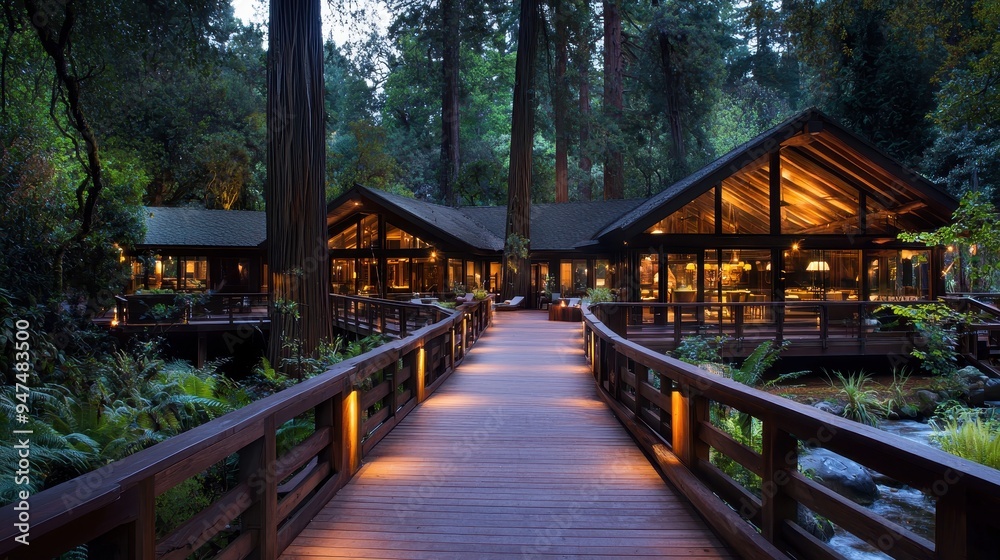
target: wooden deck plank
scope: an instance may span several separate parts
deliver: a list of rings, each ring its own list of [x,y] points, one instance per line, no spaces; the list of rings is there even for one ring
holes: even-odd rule
[[[374,448],[357,475],[313,520],[280,557],[286,560],[331,558],[509,558],[514,556],[627,558],[642,557],[726,558],[734,557],[681,495],[664,483],[607,408],[598,399],[582,350],[582,332],[576,323],[547,322],[545,313],[523,311],[500,315],[454,375],[437,393],[416,409]]]

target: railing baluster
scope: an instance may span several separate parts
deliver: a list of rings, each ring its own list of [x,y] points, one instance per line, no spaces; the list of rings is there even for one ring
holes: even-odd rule
[[[775,421],[763,420],[762,460],[764,464],[761,489],[762,523],[761,530],[766,539],[783,549],[784,547],[779,543],[781,526],[785,520],[796,521],[797,505],[784,489],[790,479],[789,471],[797,471],[797,441],[793,436],[777,428]]]
[[[255,553],[251,558],[272,559],[277,556],[277,483],[275,479],[273,466],[276,460],[276,428],[273,415],[269,415],[261,421],[262,437],[249,444],[239,452],[239,481],[248,483],[251,489],[252,503],[242,516],[244,529],[254,531]]]

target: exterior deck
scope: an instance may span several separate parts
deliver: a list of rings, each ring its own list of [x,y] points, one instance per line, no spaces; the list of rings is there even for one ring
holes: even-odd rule
[[[597,397],[585,357],[579,323],[547,322],[545,313],[521,312],[496,315],[494,324],[450,381],[404,420],[374,448],[357,475],[314,519],[281,555],[285,560],[314,558],[509,558],[517,556],[564,556],[721,558],[732,556],[683,496],[665,484],[626,432]]]

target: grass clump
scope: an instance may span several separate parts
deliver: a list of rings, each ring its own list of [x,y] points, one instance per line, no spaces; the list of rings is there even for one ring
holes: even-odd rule
[[[843,417],[871,426],[877,426],[880,421],[886,414],[885,408],[881,403],[875,390],[869,387],[870,377],[862,371],[857,373],[845,375],[838,371],[834,371],[834,379],[830,379],[831,386],[839,389],[839,395],[845,400]]]
[[[948,407],[940,416],[931,422],[936,431],[934,438],[944,451],[980,464],[996,469],[1000,469],[1000,421],[982,418],[978,411],[974,409],[957,410],[956,407]]]

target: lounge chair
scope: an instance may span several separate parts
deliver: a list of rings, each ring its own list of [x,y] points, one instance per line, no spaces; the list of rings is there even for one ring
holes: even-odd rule
[[[470,292],[463,295],[465,296],[460,296],[456,297],[456,302],[460,304],[463,303],[470,303],[474,301],[474,293]]]
[[[524,298],[523,296],[516,296],[511,299],[495,305],[494,309],[498,311],[506,311],[513,310],[521,308]]]

